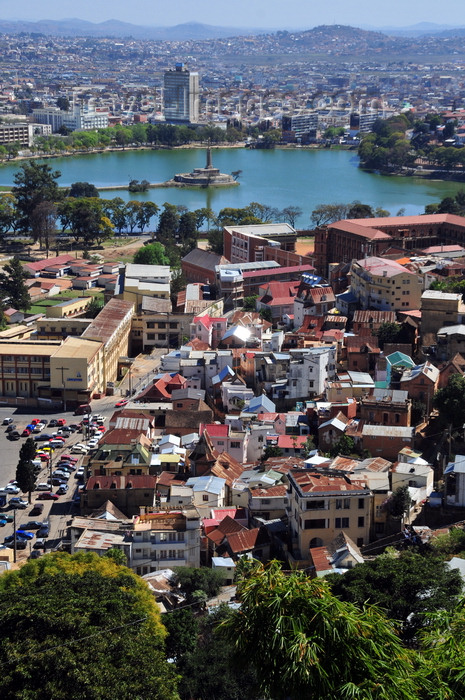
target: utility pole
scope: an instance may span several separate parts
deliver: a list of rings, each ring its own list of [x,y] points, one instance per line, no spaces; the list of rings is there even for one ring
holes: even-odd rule
[[[13,515],[14,533],[14,563],[16,563],[17,559],[17,543],[16,524],[16,509],[15,507]]]
[[[50,449],[49,468],[50,490],[51,492],[53,489],[52,481],[53,461],[53,448]]]
[[[63,409],[65,413],[67,409],[66,403],[65,390],[64,371],[68,371],[70,369],[66,367],[57,367],[56,369],[61,372],[62,385],[63,403]]]

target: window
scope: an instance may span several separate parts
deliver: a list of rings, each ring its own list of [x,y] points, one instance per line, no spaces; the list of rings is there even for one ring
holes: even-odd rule
[[[363,498],[359,498],[358,501],[358,509],[364,509],[365,504],[365,500]]]
[[[148,333],[147,336],[147,340],[155,340],[155,334],[153,333]]]
[[[343,500],[341,499],[336,499],[335,505],[336,509],[342,509],[343,505]]]
[[[316,500],[314,501],[307,501],[307,510],[318,510],[325,509],[325,501],[323,500]]]
[[[349,528],[349,518],[345,517],[341,518],[339,517],[335,519],[335,528],[338,529],[345,529]]]
[[[346,509],[350,509],[350,499],[348,498],[344,498],[343,501],[343,508]]]
[[[202,497],[203,502],[208,502],[209,498],[210,497],[206,494],[205,493]]]
[[[240,448],[240,441],[232,441],[230,445],[231,449],[236,449]]]
[[[178,325],[178,323],[176,322],[170,322],[169,325],[170,329],[177,329]],[[160,328],[160,325],[159,326]]]
[[[304,528],[305,530],[312,529],[323,529],[327,527],[326,523],[326,519],[309,519],[311,520],[306,520],[304,523]]]
[[[166,340],[166,333],[159,333],[158,335],[158,339],[161,340]]]
[[[166,322],[158,322],[158,328],[161,329],[165,329],[166,327]]]
[[[358,527],[364,527],[365,525],[365,520],[364,516],[360,516],[359,518],[358,516]]]

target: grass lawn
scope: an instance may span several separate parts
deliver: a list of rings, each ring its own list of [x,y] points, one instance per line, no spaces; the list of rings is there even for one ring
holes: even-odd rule
[[[103,289],[92,289],[90,290],[65,290],[59,294],[51,298],[42,300],[32,305],[29,311],[34,314],[44,313],[49,308],[69,299],[87,297],[87,296],[94,297],[103,296]]]

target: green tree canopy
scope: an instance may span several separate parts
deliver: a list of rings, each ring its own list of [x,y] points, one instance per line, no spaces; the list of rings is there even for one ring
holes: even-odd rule
[[[399,337],[401,332],[401,328],[400,324],[393,322],[383,322],[375,333],[378,338],[379,345],[382,350],[386,343],[394,343],[399,342]]]
[[[439,412],[439,416],[444,423],[454,426],[462,426],[465,422],[465,378],[457,374],[449,376],[448,385],[440,389],[434,394],[433,401],[433,405]]]
[[[187,567],[178,567],[174,569],[175,575],[174,583],[180,587],[181,591],[187,596],[187,604],[194,601],[193,594],[198,591],[202,591],[206,594],[208,598],[216,596],[219,591],[223,581],[221,573],[216,570],[204,567],[199,568]]]
[[[272,562],[266,567],[256,562],[244,562],[237,591],[241,604],[241,609],[227,619],[221,629],[235,640],[236,661],[255,670],[262,695],[276,700],[313,698],[311,700],[326,700],[330,698],[374,700],[412,700],[418,697],[418,685],[421,681],[415,671],[412,654],[404,649],[391,623],[374,607],[364,605],[359,608],[349,602],[342,601],[332,594],[327,583],[319,579],[310,580],[304,571],[282,572],[279,562]]]
[[[53,203],[58,202],[61,198],[61,194],[58,187],[57,181],[61,174],[59,171],[54,171],[46,164],[41,164],[36,161],[27,161],[22,163],[19,170],[14,177],[14,186],[12,189],[12,193],[16,199],[16,206],[20,216],[18,228],[22,231],[28,232],[31,227],[31,216],[36,207],[42,202],[47,201]]]
[[[36,455],[36,446],[34,441],[31,437],[27,439],[20,449],[19,458],[16,470],[16,480],[21,491],[28,494],[29,504],[31,501],[31,494],[35,487],[37,482],[34,466],[32,462]]]
[[[170,261],[165,252],[165,248],[160,242],[154,242],[143,246],[134,254],[133,262],[137,264],[160,265],[169,265]]]
[[[6,264],[3,267],[4,272],[0,273],[0,295],[2,299],[7,300],[11,307],[25,311],[29,308],[31,304],[29,292],[25,284],[27,276],[18,257],[14,257]]]
[[[429,613],[443,609],[452,611],[457,603],[461,590],[461,581],[458,570],[450,570],[441,557],[405,551],[397,557],[389,554],[384,554],[371,561],[360,564],[342,575],[331,574],[328,578],[330,580],[332,593],[342,600],[362,606],[367,603],[376,605],[383,609],[390,619],[401,623],[401,633],[404,640],[410,641],[417,637],[420,629],[429,624]]]
[[[99,198],[99,192],[94,184],[86,182],[76,182],[72,183],[69,191],[69,196],[74,198],[87,197],[92,197]]]
[[[164,646],[165,633],[156,604],[145,583],[128,569],[120,566],[110,559],[87,553],[71,556],[64,553],[55,553],[27,563],[19,570],[0,576],[0,661],[2,668],[0,691],[3,700],[69,700],[102,700],[118,698],[153,698],[157,700],[177,700],[176,677],[173,668],[165,661]]]

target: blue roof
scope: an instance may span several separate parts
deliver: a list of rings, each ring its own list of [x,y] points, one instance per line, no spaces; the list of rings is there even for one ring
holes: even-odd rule
[[[276,412],[276,406],[266,395],[262,394],[250,400],[249,404],[243,409],[243,412],[256,413],[259,409],[263,409],[267,413],[272,413]]]

